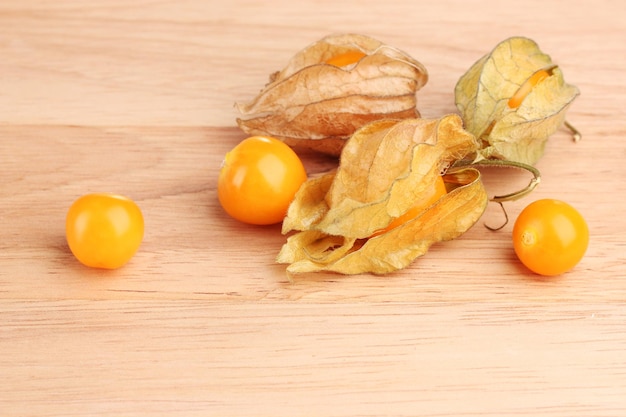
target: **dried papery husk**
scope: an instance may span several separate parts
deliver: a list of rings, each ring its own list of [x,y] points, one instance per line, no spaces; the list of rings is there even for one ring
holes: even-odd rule
[[[242,116],[236,120],[242,130],[251,135],[269,135],[282,140],[292,146],[309,148],[332,155],[339,155],[347,139],[359,128],[372,121],[387,118],[399,119],[419,117],[416,93],[427,82],[428,76],[425,67],[406,53],[367,36],[356,34],[341,34],[326,37],[297,53],[287,64],[284,69],[271,75],[269,84],[249,103],[236,105]],[[326,63],[331,58],[352,51],[358,51],[364,54],[358,61],[341,67]]]
[[[473,168],[467,168],[445,176],[444,181],[451,180],[449,192],[417,217],[381,235],[368,239],[357,239],[331,235],[315,230],[308,230],[291,235],[277,257],[278,263],[288,263],[287,272],[291,274],[326,271],[344,274],[359,274],[363,273],[386,274],[406,267],[418,257],[424,255],[433,244],[457,238],[472,227],[483,214],[487,201],[487,195],[480,179],[480,172]]]
[[[300,231],[290,236],[277,257],[277,262],[290,264],[287,269],[289,273],[330,271],[347,274],[366,273],[384,274],[405,267],[415,258],[424,254],[433,243],[458,237],[472,226],[485,210],[487,196],[477,170],[471,167],[460,169],[444,176],[448,192],[413,218],[385,233],[373,236],[376,231],[385,228],[396,218],[407,212],[450,164],[477,150],[479,145],[474,136],[464,131],[459,115],[448,115],[438,119],[411,119],[400,121],[379,121],[370,123],[356,132],[344,148],[337,170],[305,182],[298,192],[283,223],[283,232]]]
[[[549,55],[542,52],[533,40],[521,37],[514,37],[501,42],[489,53],[477,61],[459,80],[455,88],[455,101],[464,121],[466,129],[477,137],[483,143],[476,159],[501,159],[534,165],[543,154],[547,139],[564,123],[566,111],[579,94],[579,90],[575,86],[565,83],[561,69],[553,63]],[[544,72],[546,77],[540,77],[536,85],[529,84],[537,74]],[[514,98],[522,88],[527,92],[521,96]]]

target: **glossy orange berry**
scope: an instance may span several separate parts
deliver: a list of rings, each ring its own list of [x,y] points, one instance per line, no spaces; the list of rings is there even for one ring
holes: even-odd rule
[[[576,266],[583,257],[587,249],[589,240],[589,232],[587,224],[581,214],[572,206],[562,201],[551,199],[542,199],[532,203],[522,210],[515,222],[513,230],[513,244],[515,252],[522,263],[532,271],[540,275],[553,276],[567,272]]]
[[[218,179],[218,197],[221,205],[226,212],[235,219],[249,224],[264,225],[279,223],[284,219],[288,208],[296,193],[307,177],[306,171],[298,155],[287,145],[275,138],[260,136],[253,136],[244,140],[226,154]]]
[[[552,74],[551,70],[542,69],[537,71],[522,84],[513,96],[509,99],[508,103],[508,107],[512,109],[518,108],[526,97],[531,92],[534,87],[542,81],[547,78]]]
[[[79,198],[70,206],[66,218],[66,237],[69,248],[74,255],[80,262],[89,267],[109,269],[119,268],[125,264],[134,256],[142,241],[144,233],[144,221],[142,213],[136,203],[126,197],[114,194],[99,193],[85,195]]]
[[[325,61],[326,64],[333,65],[339,67],[344,67],[353,64],[357,62],[361,59],[367,55],[361,51],[355,50],[351,50],[344,53],[336,55],[330,58]]]

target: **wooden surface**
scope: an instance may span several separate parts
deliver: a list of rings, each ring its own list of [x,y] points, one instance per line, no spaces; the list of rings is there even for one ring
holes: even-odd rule
[[[626,416],[626,238],[625,201],[626,117],[626,12],[621,1],[518,2],[508,1],[271,1],[71,1],[3,0],[0,6],[0,414],[4,416],[377,416]],[[273,259],[284,240],[277,227],[249,227],[224,215],[216,199],[217,173],[223,154],[246,136],[236,128],[233,102],[250,100],[295,52],[329,33],[362,32],[408,52],[428,68],[431,80],[419,94],[419,108],[425,118],[455,112],[453,90],[456,80],[476,60],[509,35],[531,36],[562,67],[566,80],[582,90],[567,117],[584,135],[576,145],[565,129],[554,134],[539,165],[544,181],[531,196],[506,206],[512,219],[529,202],[544,197],[564,199],[582,211],[592,231],[587,255],[574,271],[553,279],[539,279],[517,263],[510,244],[511,224],[495,234],[481,226],[503,221],[498,207],[489,207],[480,223],[456,241],[436,245],[407,269],[384,277],[319,274],[291,283]],[[109,190],[135,198],[145,214],[146,236],[138,255],[123,269],[106,272],[84,268],[71,256],[64,239],[64,216],[70,204],[79,194]],[[484,179],[491,194],[526,182],[522,174],[497,171]],[[331,166],[331,160],[304,154],[309,174],[319,173]]]

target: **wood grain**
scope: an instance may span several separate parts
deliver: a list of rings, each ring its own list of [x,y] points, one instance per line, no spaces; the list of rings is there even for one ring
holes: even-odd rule
[[[619,1],[557,3],[497,1],[470,2],[455,0],[433,2],[317,1],[292,2],[198,1],[70,1],[4,0],[0,6],[0,369],[0,414],[7,416],[125,415],[306,416],[623,416],[626,412],[626,231],[625,210],[626,62],[623,52],[626,16]],[[567,80],[582,90],[567,117],[584,135],[576,144],[564,128],[554,134],[539,165],[543,182],[531,196],[506,206],[511,219],[531,200],[546,197],[565,199],[581,211],[590,225],[591,243],[586,256],[574,270],[555,279],[539,279],[517,263],[510,241],[512,223],[496,234],[481,226],[503,221],[498,206],[490,206],[479,224],[454,242],[440,243],[406,269],[384,277],[317,274],[291,282],[273,258],[284,241],[279,226],[249,227],[224,215],[216,199],[216,177],[223,155],[245,136],[236,128],[234,102],[249,100],[296,51],[331,32],[365,33],[406,51],[427,66],[431,80],[418,95],[418,107],[425,118],[455,112],[453,90],[458,76],[498,42],[512,35],[530,36],[560,65]],[[70,254],[64,239],[64,217],[69,204],[80,195],[95,191],[112,191],[131,196],[143,209],[147,232],[140,250],[126,267],[111,272],[83,268]],[[492,169],[482,172],[490,195],[519,188],[529,179],[523,172]],[[308,152],[302,156],[310,175],[328,170],[335,161]]]

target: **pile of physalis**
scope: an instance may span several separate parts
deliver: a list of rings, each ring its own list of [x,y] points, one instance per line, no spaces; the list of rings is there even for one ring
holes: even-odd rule
[[[250,103],[237,105],[242,116],[237,120],[239,127],[251,136],[226,156],[220,175],[218,190],[221,204],[235,218],[255,225],[282,222],[282,232],[289,237],[277,256],[277,262],[286,264],[290,274],[320,271],[330,271],[345,274],[373,273],[382,275],[405,267],[436,243],[457,238],[479,221],[489,200],[477,166],[491,164],[528,169],[534,177],[526,190],[491,199],[499,202],[524,196],[539,182],[539,173],[533,166],[542,155],[546,141],[565,121],[565,112],[579,92],[576,87],[565,83],[561,72],[531,39],[508,38],[479,60],[459,79],[454,96],[460,115],[449,114],[437,119],[420,119],[416,94],[428,80],[426,67],[402,51],[362,35],[348,34],[325,37],[296,54],[283,70],[270,75],[270,81]],[[310,179],[292,148],[308,148],[339,157],[336,169]]]

